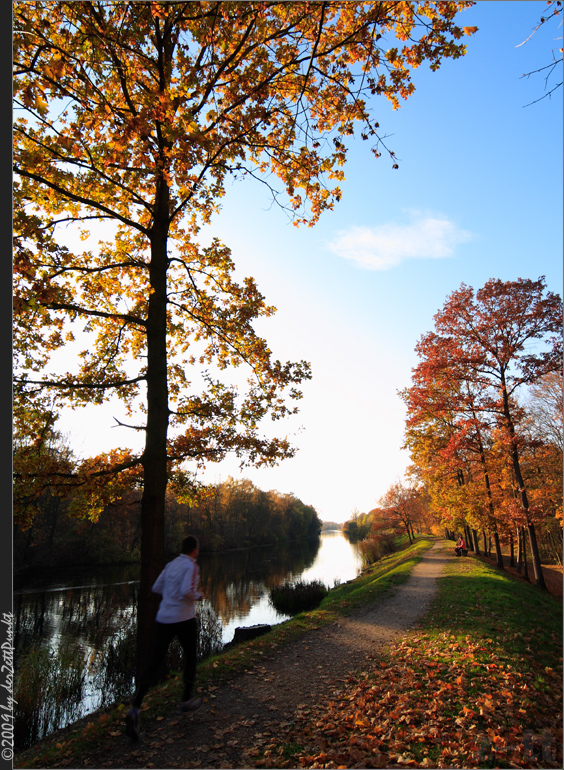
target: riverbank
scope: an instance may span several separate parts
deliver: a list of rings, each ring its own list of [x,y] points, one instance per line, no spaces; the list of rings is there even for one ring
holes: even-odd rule
[[[279,626],[265,637],[205,663],[198,674],[205,706],[193,715],[181,716],[173,713],[180,683],[173,681],[156,688],[147,699],[142,716],[143,740],[131,745],[122,732],[125,704],[88,720],[16,756],[14,767],[202,767],[207,768],[250,767],[470,767],[499,766],[483,764],[485,751],[522,754],[528,740],[530,754],[539,749],[542,764],[511,762],[518,767],[556,767],[562,752],[557,733],[561,685],[561,602],[472,558],[454,559],[451,545],[420,540],[414,547],[381,562],[357,579],[332,591],[321,609]],[[493,727],[489,716],[508,713],[508,698],[513,699],[517,721]],[[546,619],[544,631],[535,630],[525,639],[523,620],[533,628],[531,612]],[[418,629],[412,627],[427,607],[431,608]],[[451,747],[457,730],[459,734],[457,749]]]

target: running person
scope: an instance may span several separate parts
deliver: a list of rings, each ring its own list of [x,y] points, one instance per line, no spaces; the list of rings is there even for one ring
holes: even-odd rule
[[[199,551],[199,542],[196,537],[189,535],[183,541],[181,554],[167,565],[152,586],[152,591],[162,596],[156,617],[153,641],[148,665],[138,684],[130,710],[126,714],[126,733],[133,740],[139,739],[139,712],[143,699],[161,664],[174,637],[178,638],[184,654],[183,695],[179,708],[181,712],[194,711],[202,705],[202,699],[192,696],[196,675],[197,651],[197,623],[195,615],[195,602],[204,598],[199,589],[199,568],[196,561]]]

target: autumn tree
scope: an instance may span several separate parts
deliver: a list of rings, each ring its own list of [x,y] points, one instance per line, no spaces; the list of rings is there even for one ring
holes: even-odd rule
[[[367,519],[370,523],[370,529],[366,537],[360,540],[359,544],[359,548],[364,560],[367,564],[371,564],[396,550],[396,540],[395,533],[386,514],[376,507],[367,514]]]
[[[343,525],[343,530],[345,534],[352,542],[356,542],[365,538],[369,534],[371,527],[371,522],[368,514],[356,510],[352,512],[351,518],[346,521]]]
[[[526,481],[523,474],[521,453],[522,437],[518,431],[520,412],[516,395],[522,386],[534,384],[547,374],[561,370],[562,352],[562,302],[559,296],[547,290],[542,276],[536,281],[521,279],[505,282],[494,278],[476,292],[464,284],[449,296],[443,308],[435,315],[435,331],[423,335],[416,348],[420,361],[414,370],[413,379],[415,384],[448,379],[457,385],[461,400],[458,409],[462,412],[468,409],[468,400],[463,398],[464,386],[471,388],[479,413],[494,417],[500,432],[499,437],[511,466],[515,493],[519,502],[521,519],[528,531],[537,586],[546,588],[541,568],[534,520],[537,512],[531,507]]]
[[[53,409],[53,404],[45,400],[27,404],[25,408],[13,409],[13,448],[12,457],[14,474],[21,480],[13,488],[13,503],[18,521],[24,525],[28,525],[32,522],[36,508],[36,501],[50,491],[50,481],[54,475],[71,476],[75,463],[74,455],[64,436],[56,429],[57,415]],[[40,467],[46,472],[36,476],[31,470]]]
[[[379,507],[380,515],[388,521],[389,526],[398,532],[406,532],[410,545],[415,537],[414,526],[421,516],[424,504],[422,490],[411,484],[395,481],[388,489],[384,495],[379,501]]]
[[[21,483],[14,485],[12,498],[14,510],[18,511],[19,519],[27,525],[25,549],[29,550],[34,542],[35,534],[31,526],[36,517],[43,519],[45,528],[48,532],[46,539],[48,547],[52,545],[61,514],[64,507],[62,497],[53,493],[47,480],[50,474],[61,473],[65,475],[71,473],[75,463],[73,453],[65,437],[55,429],[56,415],[44,403],[42,408],[38,405],[30,405],[26,412],[24,420],[20,420],[21,414],[15,413],[13,423],[13,448],[12,457],[14,472],[24,478]],[[26,473],[26,469],[40,467],[46,468],[47,474],[39,477]],[[19,546],[15,543],[16,551]]]
[[[269,312],[252,279],[236,285],[228,249],[216,240],[209,249],[198,246],[198,229],[218,211],[228,178],[260,177],[297,223],[312,223],[339,198],[347,138],[358,128],[377,156],[385,152],[398,164],[380,137],[369,98],[380,93],[397,106],[414,91],[410,71],[426,60],[434,71],[444,58],[462,56],[464,31],[454,23],[457,13],[472,3],[248,2],[100,2],[14,2],[15,194],[17,344],[22,356],[15,382],[26,401],[38,388],[56,390],[60,397],[75,404],[101,403],[115,392],[129,411],[146,413],[131,426],[145,435],[145,447],[139,456],[121,449],[86,465],[79,477],[102,507],[107,501],[99,481],[129,472],[140,474],[142,486],[142,565],[139,613],[140,637],[145,635],[153,614],[149,589],[163,562],[164,505],[167,480],[187,458],[218,459],[231,450],[254,462],[274,462],[292,452],[286,440],[267,440],[257,435],[260,418],[288,414],[282,393],[298,399],[297,385],[310,375],[306,365],[274,362],[266,344],[253,333],[252,320]],[[55,350],[65,349],[76,330],[90,334],[76,371],[56,375],[43,372]],[[253,380],[245,397],[214,374],[241,362],[250,366]],[[100,224],[108,225],[97,246],[83,250],[63,244],[61,228],[74,225],[85,238]],[[203,378],[194,372],[197,362],[211,370]]]
[[[461,530],[467,513],[468,491],[472,476],[470,468],[471,456],[464,440],[468,434],[461,426],[461,415],[455,405],[460,405],[456,384],[447,378],[439,376],[431,382],[414,377],[411,387],[398,393],[407,408],[404,447],[409,453],[413,464],[408,468],[407,476],[425,488],[430,498],[433,509],[448,529]]]
[[[531,491],[532,504],[543,513],[542,524],[543,542],[547,543],[552,556],[562,563],[562,507],[563,483],[563,393],[561,372],[554,372],[545,376],[529,388],[525,398],[521,400],[524,415],[519,428],[524,436],[524,473],[528,487]]]
[[[489,465],[489,449],[493,443],[492,418],[483,407],[480,388],[473,387],[470,382],[453,380],[447,371],[433,372],[433,379],[417,370],[413,374],[412,386],[399,394],[407,407],[405,448],[409,449],[415,462],[425,454],[423,475],[435,492],[440,488],[447,519],[454,519],[448,510],[456,511],[455,518],[462,511],[474,542],[476,528],[484,528],[494,533],[497,566],[503,569],[503,563]],[[419,356],[425,357],[425,342],[420,341]],[[454,520],[444,523],[456,525]]]

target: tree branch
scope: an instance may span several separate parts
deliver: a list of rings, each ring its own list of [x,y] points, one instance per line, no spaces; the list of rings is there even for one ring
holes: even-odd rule
[[[23,385],[38,385],[44,387],[78,390],[85,390],[89,389],[93,390],[97,390],[122,387],[122,386],[131,385],[145,380],[147,375],[139,375],[138,377],[114,382],[88,383],[73,383],[60,381],[42,380],[31,380],[27,378],[14,378],[14,382]]]
[[[130,227],[141,232],[148,237],[149,235],[149,230],[138,223],[112,210],[103,204],[96,201],[71,192],[59,185],[52,182],[37,174],[27,171],[14,163],[13,169],[15,173],[49,188],[53,190],[66,198],[98,210],[103,212],[113,219],[117,219]]]
[[[53,310],[65,310],[71,312],[75,312],[79,315],[91,316],[116,320],[121,320],[127,323],[140,326],[146,329],[147,323],[145,320],[125,314],[105,312],[101,311],[91,310],[67,303],[45,303],[43,307]]]

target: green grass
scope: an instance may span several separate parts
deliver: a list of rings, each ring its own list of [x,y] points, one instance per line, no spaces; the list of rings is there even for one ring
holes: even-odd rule
[[[427,633],[440,635],[446,627],[458,638],[469,637],[476,641],[484,640],[488,641],[487,654],[492,651],[503,659],[525,661],[533,659],[538,667],[552,666],[562,653],[562,602],[533,585],[516,580],[506,573],[476,558],[455,560],[448,564],[444,574],[439,581],[439,592],[425,623]]]

